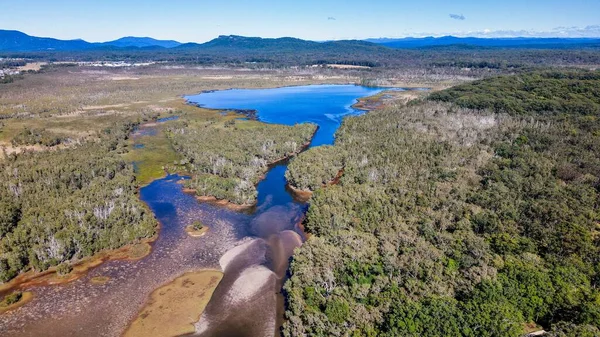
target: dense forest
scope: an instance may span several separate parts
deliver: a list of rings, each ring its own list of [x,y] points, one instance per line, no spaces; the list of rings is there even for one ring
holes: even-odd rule
[[[194,189],[199,196],[211,196],[238,204],[252,205],[256,201],[257,193],[255,186],[268,169],[268,165],[284,158],[292,156],[301,151],[308,144],[317,128],[312,124],[301,124],[293,126],[266,124],[250,120],[230,119],[224,122],[210,120],[181,120],[170,125],[167,131],[174,148],[184,159],[180,164],[188,166],[193,178],[186,181],[186,187]]]
[[[487,79],[429,95],[429,99],[346,119],[337,134],[334,150],[313,148],[294,159],[289,168],[288,180],[294,187],[315,189],[304,225],[311,236],[293,258],[288,282],[285,286],[288,302],[285,336],[519,336],[528,331],[546,329],[553,336],[600,336],[600,157],[600,115],[599,104],[600,72],[563,71],[535,73]],[[341,168],[343,173],[338,185],[319,187],[334,178]]]
[[[585,115],[596,116],[600,110],[600,72],[574,71],[568,72],[552,71],[527,73],[518,77],[510,76],[502,76],[473,82],[467,85],[454,87],[440,92],[433,93],[429,98],[436,101],[452,102],[462,107],[476,109],[488,109],[498,112],[504,112],[514,115],[536,115],[559,114]]]
[[[344,167],[345,159],[348,155],[345,151],[333,146],[325,145],[312,148],[309,152],[300,153],[297,160],[291,161],[285,174],[287,181],[295,188],[304,191],[313,191],[332,182]]]
[[[125,140],[132,129],[133,124],[120,124],[104,130],[97,140],[88,142],[75,147],[37,152],[8,155],[6,159],[0,162],[0,282],[5,282],[15,277],[19,272],[30,269],[41,271],[57,265],[65,270],[69,270],[68,264],[80,258],[92,255],[100,250],[118,248],[141,238],[148,238],[154,235],[157,224],[151,213],[137,197],[136,184],[132,165],[124,161],[120,154],[125,151]]]

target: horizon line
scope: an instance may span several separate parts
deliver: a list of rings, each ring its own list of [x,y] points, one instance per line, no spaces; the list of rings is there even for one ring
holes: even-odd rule
[[[173,38],[155,38],[151,36],[144,36],[126,35],[118,38],[101,41],[89,41],[82,38],[64,39],[55,37],[32,35],[23,31],[15,29],[4,29],[0,28],[0,31],[10,31],[22,33],[32,37],[41,38],[47,38],[65,41],[83,41],[89,43],[102,43],[111,42],[125,38],[147,38],[159,41],[173,41],[182,44],[187,44],[192,43],[201,44],[209,42],[222,37],[228,37],[235,36],[249,38],[274,39],[292,38],[305,41],[322,42],[347,41],[355,40],[356,41],[381,40],[421,39],[432,38],[439,38],[450,37],[462,39],[472,38],[481,39],[542,39],[589,40],[600,39],[600,36],[586,36],[582,37],[564,36],[535,36],[517,35],[495,36],[484,36],[456,34],[425,34],[421,35],[393,36],[387,36],[360,38],[347,38],[319,40],[307,39],[291,36],[268,37],[233,34],[220,34],[213,38],[205,41],[191,41],[183,42]]]

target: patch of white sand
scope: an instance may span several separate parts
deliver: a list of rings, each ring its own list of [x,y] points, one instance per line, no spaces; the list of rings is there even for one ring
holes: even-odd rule
[[[254,296],[262,294],[261,290],[270,282],[274,282],[275,274],[269,269],[261,265],[254,265],[244,270],[232,285],[227,294],[227,296],[231,305],[238,305],[242,303],[246,303],[254,297]]]
[[[248,253],[247,251],[254,247],[251,247],[256,244],[257,239],[248,238],[245,240],[243,240],[241,244],[233,248],[228,251],[220,258],[219,263],[223,271],[226,271],[228,265],[243,253]]]

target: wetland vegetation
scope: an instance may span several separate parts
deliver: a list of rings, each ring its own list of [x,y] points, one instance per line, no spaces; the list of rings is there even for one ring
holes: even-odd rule
[[[96,71],[84,69],[74,72],[71,67],[47,67],[43,73],[29,74],[21,81],[4,85],[0,94],[0,113],[2,120],[0,143],[3,158],[0,162],[0,281],[7,282],[25,270],[43,271],[55,265],[65,272],[69,264],[105,249],[114,249],[155,234],[157,223],[138,198],[136,188],[164,175],[166,170],[191,172],[199,176],[191,184],[203,194],[208,192],[212,195],[240,203],[251,203],[255,197],[255,185],[266,170],[267,164],[293,153],[309,141],[315,129],[312,125],[287,126],[267,125],[253,121],[236,120],[238,115],[221,116],[216,112],[188,105],[174,94],[206,90],[237,85],[258,86],[304,83],[315,81],[346,81],[345,76],[317,80],[310,74],[303,78],[292,78],[278,72],[239,75],[233,72],[214,70],[179,70],[142,69],[133,76],[129,70]],[[180,121],[173,121],[157,129],[156,135],[136,135],[136,124],[154,120],[160,115],[172,115],[176,112],[183,117]],[[214,162],[227,161],[223,168],[211,172],[199,151],[214,152]],[[143,140],[146,146],[136,149],[134,138]],[[201,181],[214,183],[201,186],[194,183]],[[162,85],[156,85],[155,77],[160,78]],[[247,190],[238,189],[240,185],[246,186]],[[200,147],[190,147],[196,141]]]
[[[13,310],[25,304],[31,300],[34,295],[30,292],[15,291],[5,295],[0,302],[0,314]]]
[[[136,240],[152,237],[155,233],[156,223],[152,215],[137,197],[134,172],[131,164],[123,160],[120,153],[124,151],[124,142],[131,130],[131,125],[118,125],[100,134],[97,142],[91,142],[72,148],[8,156],[0,165],[0,198],[2,205],[0,212],[0,280],[5,283],[27,269],[43,271],[52,266],[58,266],[59,273],[68,273],[71,261],[92,255],[102,250],[119,248]]]

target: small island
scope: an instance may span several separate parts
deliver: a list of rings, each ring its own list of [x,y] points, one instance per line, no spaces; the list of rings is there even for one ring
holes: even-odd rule
[[[110,280],[110,278],[106,276],[97,276],[90,279],[90,283],[96,285],[103,285],[109,282]]]
[[[0,314],[13,310],[29,302],[33,298],[33,294],[30,292],[24,292],[16,291],[4,296],[0,302]]]
[[[186,226],[185,230],[188,235],[192,237],[201,237],[205,235],[208,230],[208,227],[206,226],[201,222],[197,220],[190,225]]]

